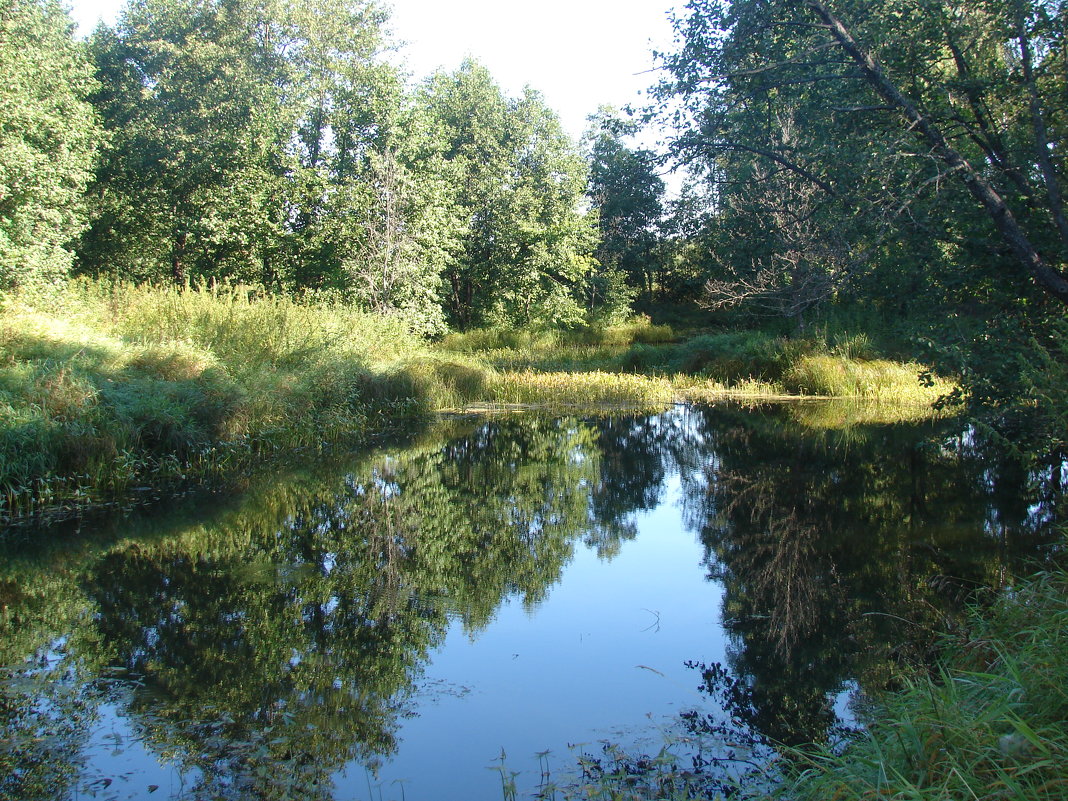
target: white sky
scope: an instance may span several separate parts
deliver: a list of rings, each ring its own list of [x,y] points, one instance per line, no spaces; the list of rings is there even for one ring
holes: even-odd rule
[[[418,79],[440,67],[455,69],[468,54],[485,64],[507,93],[514,96],[527,84],[542,92],[549,106],[558,112],[567,131],[577,138],[584,130],[587,116],[603,103],[618,106],[643,103],[639,93],[655,82],[651,49],[665,49],[672,40],[666,12],[684,0],[445,0],[393,0],[391,25],[396,39],[408,43],[401,53],[409,71]],[[125,0],[69,0],[73,16],[86,36],[100,19],[112,24]]]

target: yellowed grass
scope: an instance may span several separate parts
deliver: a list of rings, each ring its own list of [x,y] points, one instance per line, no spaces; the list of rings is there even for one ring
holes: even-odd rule
[[[674,391],[669,380],[637,375],[596,371],[581,373],[551,372],[545,373],[526,370],[517,372],[503,372],[492,378],[487,388],[492,402],[506,404],[532,404],[548,407],[592,407],[597,405],[660,407],[670,404],[674,398]]]
[[[955,386],[954,382],[932,375],[923,383],[920,376],[928,371],[922,365],[912,362],[905,363],[879,359],[855,359],[842,356],[822,355],[806,355],[801,357],[784,372],[783,386],[793,394],[832,397],[856,397],[930,406],[939,398],[949,393]]]

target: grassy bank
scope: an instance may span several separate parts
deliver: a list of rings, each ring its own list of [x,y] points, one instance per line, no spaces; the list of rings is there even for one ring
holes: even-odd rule
[[[494,330],[475,331],[446,338],[439,346],[439,351],[474,355],[503,372],[593,373],[648,377],[657,381],[670,380],[676,397],[692,401],[731,396],[770,398],[804,396],[857,398],[874,401],[928,406],[954,389],[953,381],[933,375],[921,364],[881,358],[864,335],[845,338],[792,340],[757,331],[745,331],[698,335],[676,343],[670,327],[652,325],[646,318],[636,318],[625,326],[566,334],[539,334]]]
[[[365,434],[392,420],[418,413],[429,401],[419,390],[419,377],[405,372],[402,365],[422,353],[422,347],[397,323],[329,303],[302,303],[234,287],[216,291],[183,291],[77,282],[47,299],[6,298],[0,321],[0,498],[9,515],[69,503],[83,503],[135,487],[227,467],[237,460],[268,451],[305,447]]]
[[[704,400],[733,396],[764,398],[792,394],[859,397],[927,406],[950,386],[945,381],[921,387],[918,366],[870,358],[855,347],[833,350],[749,332],[704,336],[675,344],[673,330],[639,316],[621,325],[569,331],[522,332],[497,329],[454,334],[432,348],[411,334],[399,321],[363,313],[329,300],[284,298],[237,286],[185,290],[77,281],[44,297],[8,296],[0,304],[0,519],[69,506],[92,504],[139,489],[232,469],[268,453],[354,440],[439,410],[486,404],[564,408],[606,406],[661,408],[674,400]]]
[[[951,644],[939,672],[913,678],[902,691],[882,697],[864,734],[841,755],[826,751],[795,754],[796,763],[778,797],[793,799],[953,799],[1051,801],[1068,796],[1068,575],[1062,570],[1031,577],[1003,595],[990,611],[973,615],[971,629]]]

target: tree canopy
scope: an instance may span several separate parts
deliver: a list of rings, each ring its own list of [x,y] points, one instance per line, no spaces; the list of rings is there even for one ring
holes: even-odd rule
[[[638,132],[637,121],[623,119],[610,108],[602,107],[598,114],[591,116],[587,135],[591,173],[588,193],[597,212],[601,243],[596,252],[607,294],[613,290],[612,282],[616,272],[631,286],[644,291],[647,299],[651,299],[656,275],[656,251],[660,238],[659,228],[663,215],[664,182],[658,173],[657,155],[647,149],[629,147],[625,138]]]
[[[1012,352],[1037,339],[1041,350],[1057,352],[1066,286],[1063,270],[1068,252],[1063,206],[1065,167],[1060,149],[1066,118],[1063,4],[1038,0],[821,2],[691,0],[676,23],[680,47],[661,56],[665,77],[657,91],[664,117],[675,129],[672,147],[675,158],[694,167],[713,187],[715,210],[705,231],[710,250],[704,301],[711,310],[734,306],[796,318],[798,325],[830,304],[850,303],[908,323],[912,335],[929,336],[959,371],[1009,365]],[[978,392],[989,397],[993,383],[1020,384],[1013,366]]]
[[[0,289],[54,281],[68,273],[73,256],[71,243],[85,225],[84,191],[91,174],[94,155],[100,136],[93,109],[85,100],[93,85],[92,71],[83,47],[72,39],[72,23],[57,0],[5,0],[0,7],[0,159]]]

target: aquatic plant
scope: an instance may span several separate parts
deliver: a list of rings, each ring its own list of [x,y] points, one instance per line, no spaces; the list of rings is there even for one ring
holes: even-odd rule
[[[989,613],[975,611],[970,626],[947,642],[947,655],[936,672],[911,676],[900,691],[881,696],[866,728],[844,752],[822,748],[790,751],[792,762],[777,797],[802,800],[891,798],[932,799],[958,798],[1051,801],[1068,797],[1068,592],[1068,572],[1054,571],[1034,575],[1003,594]]]
[[[671,402],[675,394],[668,380],[634,375],[596,371],[577,373],[527,371],[501,372],[490,381],[489,390],[494,402],[510,404],[535,404],[548,407],[620,405],[650,407],[662,407]]]

